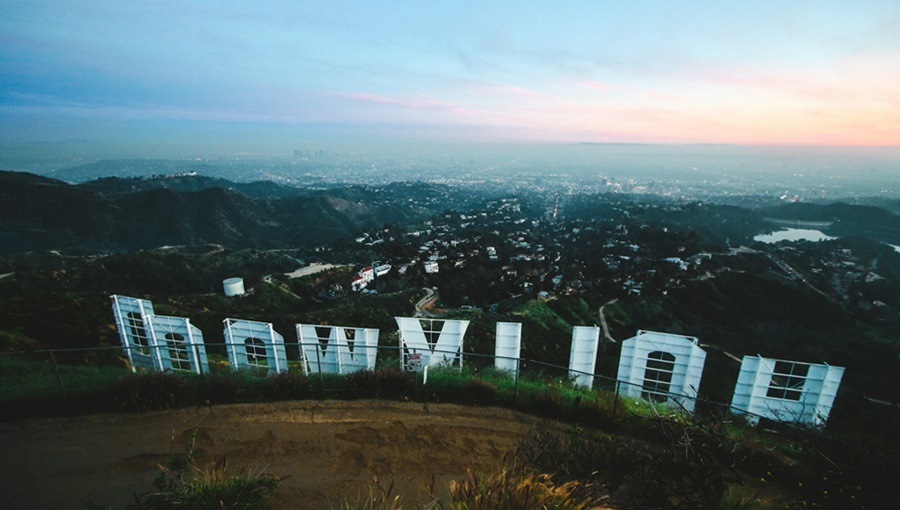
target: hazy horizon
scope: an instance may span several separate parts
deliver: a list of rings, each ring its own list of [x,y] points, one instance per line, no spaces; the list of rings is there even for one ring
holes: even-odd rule
[[[620,144],[456,143],[330,144],[299,141],[270,153],[241,152],[201,153],[191,148],[187,152],[151,151],[140,144],[125,152],[95,142],[77,141],[67,144],[42,143],[0,147],[0,170],[26,171],[75,183],[109,176],[130,177],[175,174],[189,172],[241,182],[272,180],[290,185],[353,184],[378,185],[396,181],[467,182],[489,181],[504,186],[552,181],[563,187],[575,185],[584,190],[618,189],[622,184],[642,190],[647,185],[661,193],[678,192],[687,196],[719,195],[786,194],[809,198],[866,196],[900,197],[900,147],[767,146],[747,146],[716,144]]]

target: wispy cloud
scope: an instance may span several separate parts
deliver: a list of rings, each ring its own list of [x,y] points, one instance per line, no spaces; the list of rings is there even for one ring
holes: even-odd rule
[[[593,80],[588,80],[583,82],[582,82],[584,86],[595,90],[605,91],[610,89],[610,85],[604,82]]]
[[[355,102],[389,106],[421,110],[453,110],[453,107],[443,102],[431,100],[417,100],[364,92],[334,92],[327,94],[334,97],[345,99]]]
[[[11,3],[0,22],[0,108],[24,116],[29,109],[45,116],[196,119],[229,122],[283,122],[457,127],[557,139],[741,142],[823,140],[859,143],[899,143],[900,75],[900,4],[875,2],[845,3],[824,10],[817,2],[798,0],[789,10],[773,9],[773,3],[660,6],[649,9],[582,1],[565,11],[532,2],[517,9],[467,0],[435,6],[401,2],[377,2],[348,6],[303,2],[277,6],[227,2],[159,0],[127,7],[107,2],[60,3],[51,0]]]

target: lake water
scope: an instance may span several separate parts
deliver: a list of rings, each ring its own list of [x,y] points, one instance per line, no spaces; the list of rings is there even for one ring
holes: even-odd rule
[[[836,239],[838,238],[827,235],[818,230],[810,229],[787,228],[770,234],[758,235],[754,237],[754,241],[770,244],[776,243],[780,241],[815,241],[813,242]],[[900,246],[888,244],[895,250],[900,254]]]
[[[820,241],[836,239],[836,237],[829,236],[818,230],[808,229],[788,228],[774,233],[755,236],[753,240],[765,243],[776,243],[780,241]]]

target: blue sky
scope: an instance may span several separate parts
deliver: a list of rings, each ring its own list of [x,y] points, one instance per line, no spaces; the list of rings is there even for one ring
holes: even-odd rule
[[[6,0],[0,6],[0,143],[74,138],[193,143],[226,142],[318,136],[337,139],[417,140],[875,145],[900,144],[900,1],[730,2],[434,2],[146,1],[142,2]]]

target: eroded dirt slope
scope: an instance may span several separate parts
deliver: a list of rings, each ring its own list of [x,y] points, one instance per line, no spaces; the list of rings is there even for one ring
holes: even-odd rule
[[[29,509],[59,509],[82,508],[88,502],[121,508],[133,500],[133,494],[150,490],[160,462],[172,455],[184,454],[193,435],[195,456],[201,466],[227,454],[229,468],[271,472],[285,478],[278,487],[285,508],[336,509],[344,501],[367,495],[374,475],[386,486],[395,481],[395,492],[402,493],[407,504],[428,502],[431,484],[436,495],[445,494],[448,480],[464,477],[469,468],[481,472],[495,469],[511,458],[517,441],[524,432],[554,425],[534,417],[502,409],[429,404],[373,401],[336,402],[303,401],[187,409],[143,414],[110,414],[0,424],[0,460],[5,475],[0,476],[0,494],[4,508]]]

